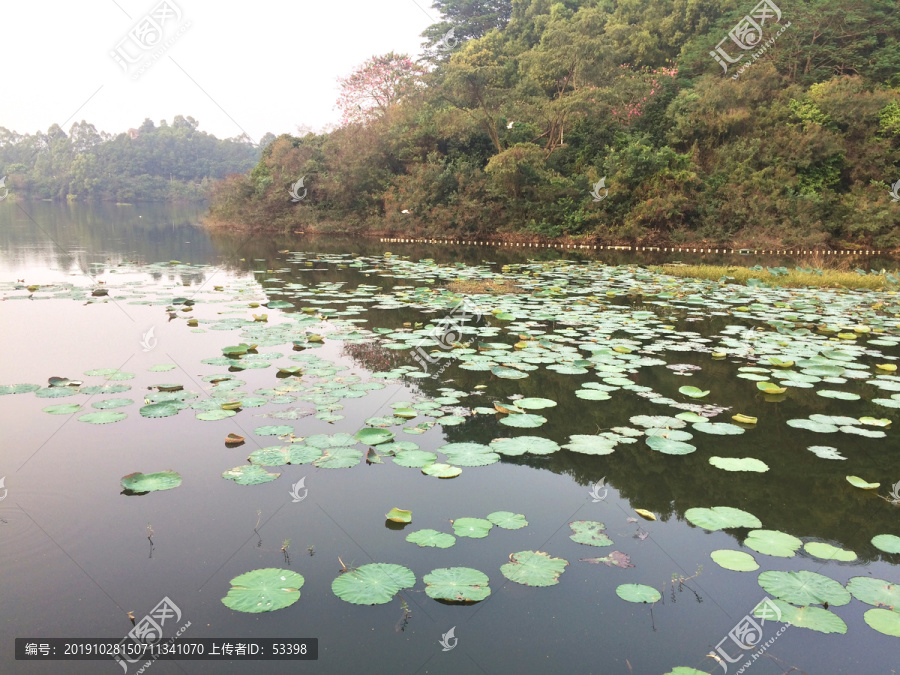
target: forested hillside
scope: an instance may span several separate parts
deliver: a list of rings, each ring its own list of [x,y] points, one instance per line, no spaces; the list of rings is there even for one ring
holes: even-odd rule
[[[123,202],[200,200],[206,198],[212,181],[233,173],[247,172],[259,160],[259,149],[246,138],[221,140],[197,129],[199,123],[192,118],[178,115],[169,126],[164,119],[158,127],[148,118],[139,128],[116,135],[98,131],[93,125],[84,121],[73,123],[68,134],[56,123],[46,132],[21,135],[0,126],[0,178],[7,176],[5,187],[15,194],[27,198],[62,199],[97,199]]]
[[[900,201],[892,199],[891,188],[900,178],[900,18],[895,0],[691,0],[435,0],[443,21],[427,29],[428,55],[417,63],[397,53],[372,58],[342,82],[343,126],[326,135],[282,136],[265,148],[259,163],[248,175],[232,177],[215,187],[210,223],[300,230],[390,232],[409,235],[595,236],[606,241],[828,244],[900,247]]]

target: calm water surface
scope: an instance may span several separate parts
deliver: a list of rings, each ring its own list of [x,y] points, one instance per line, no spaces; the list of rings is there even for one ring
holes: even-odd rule
[[[337,470],[285,465],[279,480],[247,487],[220,478],[223,471],[244,463],[249,452],[278,442],[252,433],[263,424],[293,424],[299,435],[355,433],[369,417],[387,415],[393,402],[440,396],[439,387],[486,393],[462,400],[462,406],[486,406],[515,394],[552,398],[559,406],[545,411],[548,423],[530,433],[565,443],[570,434],[595,434],[641,414],[673,414],[636,396],[615,396],[607,402],[580,401],[572,391],[597,375],[563,376],[541,368],[524,380],[502,380],[451,365],[436,379],[385,380],[387,388],[342,403],[344,419],[331,424],[313,417],[288,422],[254,416],[286,407],[272,403],[214,423],[197,421],[191,409],[161,420],[142,418],[136,410],[150,385],[173,381],[201,393],[210,386],[200,378],[227,370],[200,362],[238,341],[236,330],[193,333],[158,304],[83,303],[67,298],[12,300],[23,292],[6,289],[0,307],[0,384],[45,383],[51,375],[98,383],[84,372],[111,367],[132,373],[126,420],[105,426],[80,423],[76,416],[42,413],[48,405],[76,402],[91,410],[84,394],[47,401],[31,393],[0,396],[3,437],[0,468],[8,494],[0,504],[0,673],[119,673],[113,661],[26,663],[13,659],[14,637],[122,637],[132,629],[129,611],[139,618],[168,596],[191,624],[184,637],[252,637],[319,638],[317,662],[158,661],[152,673],[390,672],[395,673],[576,673],[661,675],[680,665],[724,673],[707,655],[764,595],[755,573],[724,571],[708,557],[713,549],[741,547],[746,530],[706,532],[687,523],[682,514],[690,507],[726,505],[750,511],[768,528],[850,549],[859,555],[854,563],[825,562],[801,553],[790,559],[755,554],[761,570],[813,570],[844,583],[858,575],[900,582],[900,556],[882,553],[869,543],[875,533],[900,534],[900,509],[843,481],[851,473],[886,483],[900,480],[898,430],[879,440],[841,435],[839,448],[849,461],[823,461],[805,448],[839,441],[786,426],[785,420],[817,413],[897,418],[867,401],[826,401],[810,389],[793,389],[782,403],[765,403],[749,382],[733,379],[739,363],[690,352],[664,356],[668,361],[702,366],[689,378],[662,367],[642,368],[635,381],[671,397],[684,383],[714,390],[716,404],[760,417],[756,431],[739,436],[698,436],[699,451],[689,456],[664,456],[637,442],[600,458],[562,451],[548,456],[505,457],[495,465],[466,469],[453,480],[439,480],[390,462]],[[242,279],[268,293],[281,283],[347,282],[345,288],[404,283],[321,261],[306,267],[288,264],[285,250],[382,256],[384,252],[475,265],[486,259],[500,265],[533,257],[578,259],[574,253],[389,244],[363,240],[329,240],[212,234],[197,226],[200,209],[151,206],[96,206],[0,202],[0,282],[92,284],[82,270],[96,271],[109,286],[186,284],[185,294]],[[875,633],[862,619],[869,606],[855,599],[833,611],[848,624],[847,635],[828,635],[790,626],[747,672],[757,674],[793,672],[816,674],[895,673],[900,640]],[[374,607],[347,604],[330,592],[342,559],[348,566],[391,561],[415,571],[417,586],[403,594],[412,614],[405,619],[399,599]],[[234,576],[263,567],[289,568],[305,576],[300,601],[288,608],[264,614],[235,613],[220,602]],[[450,520],[499,510],[525,514],[530,525],[516,532],[494,528],[486,539],[459,538],[450,549],[419,548],[403,538],[420,527],[450,532]],[[491,597],[468,607],[438,602],[426,597],[421,577],[437,567],[472,566],[490,576]],[[557,586],[536,589],[507,581],[498,570],[512,552],[536,549],[570,561]],[[328,340],[315,354],[363,377],[413,360],[372,343],[350,345]],[[397,435],[428,451],[457,440],[484,443],[511,432],[490,415],[474,415],[458,426],[435,427],[421,436]],[[121,476],[172,468],[184,477],[180,488],[137,496],[121,495]],[[602,520],[615,546],[595,549],[570,541],[569,521]],[[712,469],[706,461],[713,454],[758,457],[772,468],[768,473],[734,473]],[[415,310],[371,310],[359,314],[360,326],[394,328],[423,318]],[[663,599],[653,607],[620,601],[614,590],[622,583],[642,583],[663,590]],[[239,371],[245,390],[277,386],[273,368]],[[154,263],[171,260],[210,267],[170,271],[130,266],[121,275],[110,271],[120,262]],[[629,554],[634,568],[622,569],[578,561],[614,550]],[[679,329],[715,333],[733,319],[715,318],[680,324]],[[384,515],[394,506],[413,510],[412,525],[387,527]],[[217,320],[228,305],[197,305],[193,314]],[[610,487],[606,500],[594,502],[589,488],[604,476]],[[293,503],[289,486],[305,476],[308,498]],[[227,449],[222,440],[231,431],[248,437],[245,446]],[[444,653],[438,640],[453,626],[458,646]],[[633,522],[634,507],[651,510],[660,520]],[[139,343],[151,326],[158,345],[146,352]],[[162,362],[179,365],[169,373],[147,371]],[[671,583],[674,574],[693,578],[683,587]],[[765,640],[782,624],[766,624]],[[281,548],[290,538],[289,561]],[[266,348],[290,354],[289,346]]]

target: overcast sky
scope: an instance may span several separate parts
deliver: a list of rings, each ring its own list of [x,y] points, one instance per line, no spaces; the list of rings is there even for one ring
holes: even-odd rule
[[[423,29],[441,19],[428,0],[264,0],[222,3],[209,0],[165,0],[171,7],[160,7],[160,0],[40,0],[17,3],[9,0],[0,7],[3,82],[0,97],[0,126],[22,133],[34,133],[58,122],[68,132],[73,122],[85,119],[102,131],[121,132],[140,125],[147,116],[156,123],[180,114],[200,120],[200,129],[225,139],[245,132],[256,142],[266,132],[295,134],[297,125],[304,124],[317,129],[340,120],[334,106],[338,92],[337,77],[345,76],[370,56],[393,51],[420,56]],[[153,42],[157,34],[144,19],[154,12],[164,38],[146,51],[137,41]],[[139,63],[127,63],[162,49],[165,53],[142,72]],[[129,67],[125,71],[111,52]],[[128,35],[138,25],[136,38]]]

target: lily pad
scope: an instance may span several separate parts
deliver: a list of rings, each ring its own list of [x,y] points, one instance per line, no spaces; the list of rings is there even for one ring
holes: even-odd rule
[[[51,414],[59,415],[62,414],[69,414],[77,412],[81,410],[81,404],[60,404],[43,408],[42,411]]]
[[[488,514],[487,519],[497,526],[504,529],[515,530],[523,528],[529,524],[523,514],[517,514],[507,511],[499,511]]]
[[[350,447],[338,447],[328,448],[324,450],[322,455],[313,462],[314,466],[321,468],[349,468],[357,465],[364,456],[363,451]]]
[[[579,543],[599,547],[612,545],[613,541],[608,536],[602,532],[605,528],[605,524],[597,521],[575,521],[568,524],[574,533],[569,538]]]
[[[871,543],[877,548],[888,553],[895,553],[900,554],[900,537],[890,534],[880,534],[872,538]]]
[[[428,596],[434,599],[456,602],[478,602],[490,596],[489,579],[484,573],[474,569],[465,567],[437,568],[422,578],[426,585],[425,591]]]
[[[614,452],[616,443],[612,440],[604,436],[596,435],[576,435],[570,435],[570,442],[562,447],[570,451],[588,455],[596,455],[600,456],[610,454]]]
[[[616,594],[625,601],[636,603],[655,603],[661,599],[661,594],[654,588],[646,585],[638,584],[621,584],[616,589]]]
[[[808,542],[804,544],[804,548],[809,554],[819,558],[844,562],[849,562],[857,559],[857,555],[852,551],[839,548],[824,542]]]
[[[709,458],[709,463],[718,468],[729,471],[738,471],[765,472],[769,470],[769,466],[760,460],[753,458],[727,458],[714,456]]]
[[[422,468],[422,473],[428,475],[443,479],[447,479],[455,477],[461,474],[462,470],[458,467],[443,463],[433,463]]]
[[[702,398],[707,396],[711,391],[707,390],[705,391],[693,386],[681,386],[678,391],[682,394],[691,398]]]
[[[551,557],[547,552],[533,551],[520,551],[509,556],[509,562],[501,566],[501,572],[508,580],[528,586],[544,587],[558,584],[560,576],[569,562],[564,559]]]
[[[253,464],[246,464],[223,472],[222,477],[234,481],[239,484],[244,485],[253,485],[260,484],[272,481],[279,477],[282,473],[270,473],[260,466]]]
[[[176,400],[163,401],[142,406],[139,411],[141,416],[151,418],[158,418],[176,415],[185,405],[182,401]]]
[[[177,487],[182,484],[182,479],[181,475],[174,471],[170,470],[148,474],[137,472],[124,476],[121,480],[122,487],[131,492],[138,494],[148,493],[154,491],[168,490]]]
[[[385,516],[386,519],[394,522],[405,523],[410,523],[412,519],[411,516],[411,510],[405,510],[394,507]]]
[[[275,568],[262,568],[237,576],[230,581],[232,587],[222,601],[228,607],[234,610],[249,613],[258,613],[282,609],[294,604],[300,597],[300,589],[305,581],[303,576],[293,571]]]
[[[818,573],[803,570],[799,571],[768,571],[760,574],[758,580],[759,585],[769,593],[789,603],[800,606],[828,604],[834,606],[840,606],[849,603],[851,598],[851,593],[836,581]]]
[[[872,483],[868,482],[861,478],[857,476],[846,476],[846,480],[855,487],[868,490],[873,489],[880,487],[880,483]]]
[[[126,413],[118,411],[105,411],[101,412],[88,413],[77,418],[80,421],[92,424],[106,424],[121,421],[127,417]]]
[[[809,606],[798,608],[778,598],[768,600],[769,607],[758,606],[754,610],[754,615],[761,618],[787,622],[792,626],[801,627],[823,633],[847,634],[847,627],[845,622],[831,611],[819,607]],[[771,604],[775,606],[780,614],[777,618],[772,616]]]
[[[868,610],[864,615],[864,619],[869,626],[875,630],[886,635],[896,637],[900,637],[900,612],[896,612],[877,608]]]
[[[793,557],[803,542],[799,539],[787,533],[772,530],[758,529],[749,532],[743,544],[756,551],[768,555],[779,557]]]
[[[547,422],[546,418],[542,416],[528,413],[512,414],[500,420],[500,423],[510,427],[523,428],[535,428],[540,426]],[[441,424],[444,425],[444,419],[441,419]]]
[[[493,522],[480,518],[464,517],[453,520],[453,528],[456,535],[461,537],[480,538],[486,537],[493,526]]]
[[[420,547],[448,548],[454,545],[456,539],[452,534],[444,533],[431,529],[423,529],[411,533],[406,537],[406,541],[417,544]]]
[[[869,577],[852,577],[847,584],[847,590],[857,599],[868,604],[896,611],[900,609],[900,585],[894,584],[885,580]]]
[[[685,518],[694,525],[712,531],[723,529],[740,527],[745,528],[760,528],[762,524],[758,518],[748,512],[732,507],[719,506],[708,508],[690,508],[685,513]]]
[[[396,453],[393,459],[394,463],[409,468],[422,468],[434,463],[437,458],[436,454],[431,452],[419,450],[403,450]]]
[[[806,449],[812,452],[817,456],[824,459],[837,460],[846,460],[846,458],[838,452],[836,448],[828,446],[810,446]]]
[[[542,409],[556,406],[557,405],[556,401],[544,398],[534,397],[529,398],[523,398],[514,402],[519,408],[531,410],[538,409]]]
[[[355,436],[356,440],[365,444],[374,446],[382,443],[391,442],[394,438],[394,434],[386,429],[380,428],[362,428]]]
[[[496,452],[508,456],[519,456],[525,454],[546,455],[557,451],[561,448],[557,443],[549,439],[535,436],[521,436],[513,438],[500,438],[492,440],[489,447]]]
[[[411,570],[401,565],[381,563],[374,563],[361,566],[354,570],[342,574],[332,582],[332,591],[336,596],[345,601],[354,604],[364,605],[387,604],[402,588],[410,588],[415,585],[415,575]]]
[[[685,442],[672,439],[662,436],[649,436],[644,440],[650,448],[662,453],[672,455],[683,455],[692,453],[696,451],[696,446]],[[705,423],[700,426],[709,426],[711,423]]]
[[[717,564],[726,569],[734,571],[754,571],[758,569],[759,565],[753,556],[745,552],[726,549],[720,549],[711,552],[710,556]]]

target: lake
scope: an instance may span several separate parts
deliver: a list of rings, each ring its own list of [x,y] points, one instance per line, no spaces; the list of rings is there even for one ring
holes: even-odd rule
[[[14,638],[104,638],[119,642],[165,599],[179,610],[161,628],[166,639],[188,622],[183,638],[318,638],[317,662],[158,660],[145,673],[339,672],[644,674],[739,671],[757,673],[893,673],[899,644],[886,609],[900,583],[900,509],[884,498],[900,476],[897,418],[900,307],[897,294],[736,286],[663,277],[638,265],[689,256],[410,244],[206,231],[198,207],[0,202],[0,259],[3,443],[0,537],[4,619],[0,625],[0,672],[117,673],[123,667],[112,661],[14,661]],[[301,594],[265,585],[265,599],[285,607],[253,614],[260,604],[237,589],[226,607],[232,578],[274,567]],[[441,289],[463,281],[482,286],[499,274],[519,293],[467,296]],[[147,491],[123,488],[122,478],[135,473],[167,473]],[[445,568],[468,568],[454,581],[438,571],[427,591],[424,576]],[[410,524],[385,518],[394,508],[411,512]],[[703,257],[753,265],[757,258]],[[231,433],[244,437],[243,445],[225,444]]]

